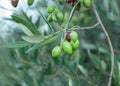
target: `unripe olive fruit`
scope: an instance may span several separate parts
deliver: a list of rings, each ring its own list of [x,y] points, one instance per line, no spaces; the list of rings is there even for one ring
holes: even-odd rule
[[[73,53],[72,47],[70,43],[71,42],[69,42],[65,40],[62,45],[62,48],[64,52],[70,55]]]
[[[78,38],[78,36],[77,32],[73,31],[70,33],[70,36],[71,40],[75,42]]]
[[[17,7],[19,0],[11,0],[11,2],[12,6]]]
[[[52,18],[53,21],[56,22],[57,22],[57,19],[55,15],[53,15]]]
[[[71,41],[72,48],[74,49],[74,50],[78,48],[80,44],[79,40],[75,41],[76,42]]]
[[[83,3],[84,0],[78,0],[78,2]]]
[[[61,53],[61,47],[60,46],[56,46],[52,51],[52,57],[58,57]]]
[[[49,6],[47,10],[48,13],[51,13],[55,11],[56,6]]]
[[[54,15],[50,15],[47,20],[49,21],[47,22],[52,22],[53,20],[52,16]]]
[[[34,2],[34,0],[27,0],[28,5],[31,6]]]
[[[91,0],[84,0],[84,2],[83,2],[85,7],[89,8],[91,5]]]
[[[59,12],[57,14],[58,19],[61,21],[63,20],[63,13]]]

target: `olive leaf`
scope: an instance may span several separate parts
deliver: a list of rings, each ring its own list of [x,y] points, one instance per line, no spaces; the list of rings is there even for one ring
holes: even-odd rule
[[[89,49],[87,49],[88,54],[92,62],[96,69],[100,69],[100,65],[101,61],[100,63],[100,58],[97,56],[91,53]]]
[[[3,47],[10,48],[22,48],[27,46],[31,44],[30,43],[25,41],[17,41],[19,42],[8,43],[3,45]]]
[[[33,43],[38,43],[44,40],[45,38],[45,36],[37,35],[34,35],[30,36],[22,36],[22,39],[28,42]]]
[[[52,36],[54,37],[47,38],[40,42],[34,45],[25,52],[28,53],[37,49],[45,45],[47,45],[51,43],[57,39],[58,38],[58,34],[57,36]]]
[[[37,32],[35,28],[34,30],[34,28],[29,21],[26,20],[23,16],[21,17],[20,15],[14,14],[10,16],[12,17],[12,19],[17,23],[23,24],[25,26],[33,33],[36,33]]]

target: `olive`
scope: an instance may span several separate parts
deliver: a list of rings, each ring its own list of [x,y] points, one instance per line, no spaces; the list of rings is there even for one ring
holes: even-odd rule
[[[62,48],[64,52],[70,55],[73,53],[72,47],[70,43],[71,42],[69,42],[66,40],[65,40],[62,45]]]
[[[78,38],[78,36],[77,32],[73,31],[70,33],[70,36],[71,40],[75,42]]]
[[[76,42],[71,41],[72,48],[74,49],[74,50],[78,48],[80,44],[79,40],[75,41]]]
[[[56,7],[57,6],[52,5],[54,6],[49,6],[47,10],[47,12],[51,14],[52,13],[55,11]]]
[[[34,2],[34,0],[27,0],[28,5],[31,6]]]
[[[89,8],[91,5],[91,0],[84,0],[84,2],[83,2],[85,7]]]
[[[56,46],[52,51],[52,57],[56,58],[57,57],[61,54],[61,47],[60,46]]]

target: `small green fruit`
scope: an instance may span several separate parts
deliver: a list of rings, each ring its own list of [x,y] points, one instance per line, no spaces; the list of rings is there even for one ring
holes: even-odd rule
[[[84,2],[83,2],[85,7],[89,8],[91,5],[91,0],[84,0]]]
[[[56,22],[57,22],[57,19],[55,15],[53,15],[52,18],[53,21]]]
[[[49,21],[47,22],[52,22],[53,20],[52,16],[54,15],[50,15],[47,20]]]
[[[64,41],[62,45],[62,48],[64,52],[70,55],[73,53],[72,47],[70,43],[71,42],[65,41]]]
[[[34,0],[27,0],[28,5],[31,6],[34,2]]]
[[[71,40],[75,42],[78,38],[78,36],[77,32],[73,31],[70,33],[70,36]]]
[[[63,13],[59,12],[57,14],[58,19],[61,21],[63,20]]]
[[[78,0],[78,2],[83,3],[84,0]]]
[[[61,53],[61,47],[60,46],[56,46],[52,51],[52,57],[58,57]]]
[[[56,6],[49,6],[47,10],[47,12],[51,14],[51,13],[55,11]]]
[[[71,41],[72,48],[74,49],[74,50],[78,48],[80,44],[79,40],[75,41],[76,42]]]

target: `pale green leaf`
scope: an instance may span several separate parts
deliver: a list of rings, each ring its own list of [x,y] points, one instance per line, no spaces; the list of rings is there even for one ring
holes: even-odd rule
[[[19,42],[8,43],[4,45],[3,46],[3,47],[10,48],[22,48],[27,46],[31,44],[25,41],[17,41]]]
[[[82,73],[86,76],[88,76],[88,71],[81,65],[76,66],[78,67],[78,68],[81,72]]]
[[[57,39],[59,37],[57,36],[53,36],[55,37],[51,37],[44,40],[39,43],[38,43],[34,45],[29,49],[25,52],[28,53],[37,49],[45,45],[47,45],[51,43]]]
[[[27,27],[22,24],[19,23],[19,25],[21,28],[21,29],[26,35],[30,36],[34,35],[33,34]]]
[[[44,40],[45,38],[45,36],[35,35],[31,36],[22,36],[22,39],[28,42],[33,43],[38,43]]]

